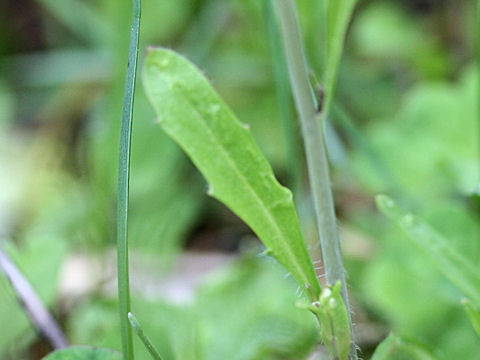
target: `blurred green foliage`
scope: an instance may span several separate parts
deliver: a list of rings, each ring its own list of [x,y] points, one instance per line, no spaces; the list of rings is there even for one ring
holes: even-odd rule
[[[391,333],[379,346],[372,358],[372,360],[412,360],[434,360],[439,358],[434,355],[432,351],[424,346],[413,341],[402,338]]]
[[[366,356],[390,329],[424,344],[447,359],[480,359],[479,341],[460,304],[461,294],[391,225],[373,208],[373,194],[387,191],[405,207],[422,217],[461,254],[475,264],[480,260],[479,208],[474,193],[479,180],[476,74],[473,68],[473,1],[426,1],[360,0],[351,23],[335,101],[331,121],[340,146],[330,149],[332,159],[341,151],[345,160],[333,163],[334,187],[341,226],[354,232],[343,239],[351,291],[358,314],[359,332],[363,324],[375,324],[386,330],[373,333],[373,343],[360,343]],[[0,2],[0,233],[1,241],[51,310],[66,323],[67,334],[73,343],[119,348],[119,340],[116,302],[98,288],[68,308],[62,304],[57,281],[60,271],[72,254],[107,254],[113,244],[118,145],[131,9],[129,1],[99,0],[22,0],[17,3],[11,0]],[[146,332],[166,359],[305,359],[317,342],[317,330],[309,315],[294,308],[295,297],[290,280],[283,279],[274,263],[246,259],[223,271],[201,287],[191,305],[179,305],[134,293],[134,311]],[[148,45],[172,46],[197,63],[242,121],[250,123],[255,138],[283,183],[288,177],[287,156],[275,96],[271,55],[261,2],[250,0],[144,0],[140,63]],[[236,244],[246,231],[233,216],[204,195],[207,186],[175,144],[166,137],[156,122],[142,89],[138,85],[133,128],[130,236],[133,251],[160,263],[159,274],[169,269],[188,240],[196,246],[210,248],[212,241],[199,244],[197,239],[207,237],[227,243],[233,232]],[[33,359],[38,337],[3,274],[0,278],[0,324],[9,324],[0,329],[0,357],[7,359]],[[318,43],[319,22],[311,0],[298,0],[311,68],[319,75],[323,58]],[[149,357],[137,341],[138,359]],[[300,198],[300,208],[309,209],[308,196]]]
[[[292,307],[296,299],[294,281],[282,279],[284,272],[279,266],[263,259],[247,257],[213,275],[198,291],[194,303],[175,305],[162,301],[143,300],[137,297],[133,299],[132,308],[146,333],[166,360],[181,359],[192,360],[205,359],[266,359],[289,358],[308,354],[318,340],[318,330],[313,317],[308,312]],[[117,349],[120,345],[116,304],[110,301],[98,300],[83,305],[72,316],[69,326],[74,343],[93,344]],[[138,340],[135,345],[136,358],[149,360],[150,356]]]
[[[71,347],[71,348],[56,351],[45,358],[48,360],[121,360],[122,358],[121,353],[111,351],[106,349],[93,348],[87,347]]]

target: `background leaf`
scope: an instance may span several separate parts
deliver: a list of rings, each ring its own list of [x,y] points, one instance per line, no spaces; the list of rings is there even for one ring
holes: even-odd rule
[[[427,255],[440,272],[467,295],[471,297],[478,304],[480,304],[480,276],[475,266],[469,260],[465,258],[439,234],[426,223],[413,215],[402,210],[392,199],[382,195],[376,197],[377,205],[384,215],[403,230],[411,241],[426,255]]]
[[[424,347],[412,341],[407,340],[393,334],[390,334],[377,348],[371,360],[437,360],[438,358],[430,351]]]

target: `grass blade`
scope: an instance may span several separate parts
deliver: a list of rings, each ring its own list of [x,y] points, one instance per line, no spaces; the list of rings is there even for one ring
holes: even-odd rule
[[[344,45],[345,37],[351,16],[357,0],[328,0],[326,13],[327,27],[327,51],[325,73],[324,77],[326,98],[325,99],[324,113],[328,114],[334,95],[338,74],[339,67]]]
[[[132,312],[128,313],[128,317],[133,328],[136,333],[147,349],[152,356],[153,359],[158,360],[162,360],[164,359],[160,356],[158,351],[148,337],[144,332],[140,324],[136,318]]]
[[[478,307],[480,304],[480,275],[477,268],[467,259],[460,254],[439,234],[424,221],[400,208],[393,200],[384,195],[380,195],[376,197],[377,206],[386,217],[404,231],[415,246],[419,249],[427,256],[443,275],[474,301]]]
[[[467,299],[462,299],[462,305],[474,329],[478,336],[480,336],[480,313],[477,308],[473,305],[471,301]]]
[[[134,359],[131,329],[128,317],[130,309],[129,273],[128,254],[128,212],[129,190],[130,166],[130,156],[133,110],[136,73],[138,55],[139,33],[140,27],[141,5],[141,0],[134,0],[133,5],[134,15],[132,27],[130,48],[128,62],[126,86],[122,119],[122,126],[120,144],[119,175],[118,176],[118,193],[117,236],[117,243],[118,283],[118,290],[122,339],[122,349],[125,360]]]
[[[476,0],[476,35],[475,33],[476,40],[476,62],[477,84],[476,104],[477,118],[477,152],[480,159],[480,0]],[[479,189],[480,187],[480,163],[478,166],[478,174]]]
[[[291,90],[288,75],[288,67],[283,52],[281,38],[272,5],[271,0],[264,0],[264,9],[267,26],[267,31],[272,53],[272,61],[278,110],[282,125],[285,141],[286,158],[288,179],[288,185],[297,199],[303,199],[302,175],[303,171],[302,161],[299,161],[302,157],[297,128],[295,122],[294,110],[292,104]]]
[[[224,203],[249,225],[264,243],[271,254],[287,268],[304,291],[313,299],[320,295],[320,285],[316,276],[300,227],[291,192],[278,183],[268,162],[262,154],[248,128],[238,120],[197,68],[186,59],[170,50],[159,48],[150,50],[146,60],[144,75],[144,83],[147,94],[158,116],[163,129],[182,147],[205,177],[209,185],[209,194]]]

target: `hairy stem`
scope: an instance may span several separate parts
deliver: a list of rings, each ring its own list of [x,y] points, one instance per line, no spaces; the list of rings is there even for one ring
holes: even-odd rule
[[[129,190],[130,166],[130,156],[132,125],[133,109],[138,52],[141,6],[140,0],[134,0],[133,5],[133,9],[134,15],[131,34],[131,38],[128,62],[126,85],[122,118],[122,125],[120,145],[120,152],[118,182],[117,246],[118,280],[118,292],[120,312],[120,319],[122,339],[122,349],[125,360],[134,360],[132,334],[128,316],[130,308],[129,273],[128,250],[128,212]]]
[[[342,259],[334,209],[333,195],[331,190],[329,170],[323,133],[318,121],[318,116],[323,116],[317,113],[318,105],[310,84],[306,59],[299,27],[296,7],[292,0],[273,0],[274,5],[279,21],[294,97],[300,120],[305,146],[310,185],[313,197],[319,235],[327,281],[331,286],[340,280],[342,287],[342,295],[350,315],[345,276],[345,272]],[[352,345],[351,358],[356,360],[357,356],[354,343]],[[350,328],[353,329],[352,324],[350,318]]]

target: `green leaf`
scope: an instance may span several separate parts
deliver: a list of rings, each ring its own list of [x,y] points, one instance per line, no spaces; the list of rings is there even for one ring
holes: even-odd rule
[[[325,73],[325,78],[326,102],[325,111],[328,112],[334,94],[338,73],[339,66],[343,50],[346,32],[357,0],[325,0],[328,2],[327,7],[327,61]]]
[[[471,301],[467,299],[462,299],[462,305],[474,329],[476,333],[480,336],[480,313],[477,308],[473,305]]]
[[[384,215],[403,230],[407,234],[409,239],[430,259],[440,272],[469,297],[473,299],[476,304],[480,304],[480,276],[478,271],[474,265],[467,259],[456,251],[448,241],[422,220],[400,208],[394,201],[386,196],[380,195],[376,198],[377,205]]]
[[[320,286],[304,241],[290,191],[279,184],[275,177],[271,167],[259,149],[247,126],[236,119],[233,113],[214,90],[200,71],[186,59],[170,50],[161,48],[151,50],[147,56],[144,74],[144,83],[147,94],[158,116],[163,128],[184,150],[203,174],[209,184],[209,194],[226,204],[254,230],[273,256],[288,269],[301,287],[313,300],[320,292]]]
[[[401,338],[391,333],[377,348],[371,360],[434,360],[439,359],[423,346],[412,341]]]
[[[107,349],[96,348],[90,347],[72,347],[63,350],[59,350],[52,353],[43,359],[46,360],[122,360],[121,354],[115,351]]]

